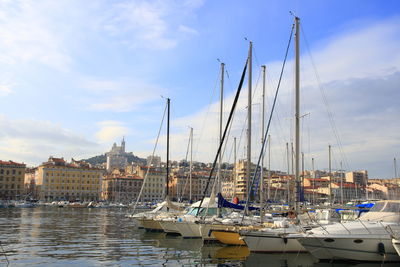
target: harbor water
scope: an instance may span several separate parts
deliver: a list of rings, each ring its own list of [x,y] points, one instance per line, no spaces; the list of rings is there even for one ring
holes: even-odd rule
[[[0,208],[0,266],[54,266],[198,266],[347,266],[349,263],[317,263],[311,255],[306,253],[293,254],[250,254],[246,246],[225,246],[214,244],[203,245],[202,239],[183,239],[179,236],[170,236],[163,233],[150,233],[136,227],[134,220],[125,216],[129,211],[128,209],[112,208],[62,208],[45,206],[47,207],[23,208]],[[351,266],[359,265],[352,262]]]

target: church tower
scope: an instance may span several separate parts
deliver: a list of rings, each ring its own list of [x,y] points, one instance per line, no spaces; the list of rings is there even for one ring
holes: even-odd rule
[[[125,144],[124,135],[121,143],[121,150],[124,154],[125,152]]]

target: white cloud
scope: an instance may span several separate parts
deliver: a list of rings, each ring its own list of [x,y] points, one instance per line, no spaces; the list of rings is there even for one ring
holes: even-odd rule
[[[178,30],[183,33],[185,33],[191,35],[197,35],[198,33],[198,31],[192,28],[188,27],[184,25],[179,25],[179,26]]]
[[[174,48],[181,39],[196,32],[195,30],[180,24],[180,21],[192,16],[194,10],[198,8],[202,5],[203,1],[176,1],[172,0],[162,1],[148,1],[137,0],[133,1],[122,1],[113,5],[109,12],[107,17],[104,22],[104,29],[114,37],[121,37],[121,42],[133,47],[149,48],[162,50]]]
[[[4,85],[0,84],[0,96],[5,96],[11,93],[13,91],[9,88],[11,87],[7,85]]]
[[[400,130],[396,119],[399,115],[398,103],[392,99],[399,99],[398,86],[398,79],[400,67],[400,57],[396,50],[400,45],[400,28],[396,27],[400,22],[398,17],[332,37],[312,50],[313,56],[331,108],[350,167],[354,169],[370,169],[370,177],[391,177],[385,163],[385,159],[392,159],[399,149],[398,143]],[[327,165],[327,144],[332,144],[337,154],[335,167],[339,168],[338,163],[341,159],[320,92],[317,87],[316,79],[306,51],[303,50],[301,61],[302,65],[301,77],[302,95],[302,114],[312,111],[308,124],[303,119],[302,134],[303,151],[307,154],[309,146],[312,155],[317,158],[318,168],[324,169]],[[178,125],[172,140],[178,140],[174,144],[175,154],[184,155],[186,147],[179,144],[179,140],[187,140],[188,130],[183,127],[189,125],[193,126],[197,134],[197,160],[211,161],[216,153],[218,130],[218,104],[214,103],[210,109],[209,120],[203,123],[207,112],[206,108],[196,113],[174,121],[171,125]],[[273,160],[272,158],[272,168],[286,170],[285,144],[292,141],[293,126],[291,120],[285,119],[291,117],[293,112],[293,75],[290,71],[294,62],[290,60],[278,100],[277,106],[271,128]],[[253,160],[258,157],[260,146],[260,132],[259,128],[260,116],[260,107],[253,106]],[[246,126],[244,122],[247,89],[242,94],[238,107],[240,111],[232,135],[239,137]],[[281,63],[277,62],[267,62],[268,76],[277,80]],[[271,106],[272,92],[276,85],[269,83],[267,112]],[[246,136],[244,131],[238,157],[244,157],[244,145]],[[260,90],[259,86],[253,102],[260,102]],[[308,144],[307,126],[311,128],[311,144]],[[233,95],[226,97],[226,102],[232,103]],[[306,164],[310,168],[309,157]],[[228,115],[226,109],[224,117]]]
[[[30,164],[38,164],[46,160],[50,155],[67,157],[78,157],[87,156],[88,151],[98,150],[97,144],[92,142],[77,134],[56,124],[46,121],[12,119],[5,116],[0,116],[0,153],[4,161],[9,159],[24,162]]]
[[[62,4],[58,7],[53,6],[52,1],[2,1],[0,4],[0,49],[2,52],[0,55],[0,63],[15,65],[13,64],[36,62],[61,70],[65,70],[72,60],[65,51],[63,44],[65,41],[60,33],[61,27],[54,27],[54,20],[46,14],[59,13],[55,11],[62,9]]]
[[[126,135],[129,133],[129,129],[124,124],[124,123],[117,121],[103,121],[98,123],[98,125],[100,129],[96,134],[96,138],[102,143],[109,143],[121,138],[121,137]]]
[[[136,110],[144,105],[148,104],[156,99],[160,99],[160,96],[165,90],[154,85],[142,81],[130,79],[121,78],[117,80],[107,80],[92,78],[82,82],[82,87],[88,90],[91,96],[88,100],[89,110],[102,111],[127,112],[128,111]]]

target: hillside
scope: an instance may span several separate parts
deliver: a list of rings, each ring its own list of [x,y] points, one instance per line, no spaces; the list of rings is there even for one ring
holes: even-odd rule
[[[82,159],[85,161],[93,165],[96,165],[106,163],[106,155],[104,154],[100,155],[99,155],[86,159]],[[146,159],[144,159],[134,155],[132,152],[128,152],[127,155],[127,159],[129,164],[133,163],[131,162],[140,163],[146,163]]]

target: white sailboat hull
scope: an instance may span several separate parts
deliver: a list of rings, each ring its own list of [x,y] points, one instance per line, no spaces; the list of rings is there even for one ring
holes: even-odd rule
[[[160,232],[164,231],[161,225],[158,220],[155,220],[151,218],[143,218],[141,221],[141,223],[144,229],[148,231],[160,231]]]
[[[278,235],[272,234],[268,234],[261,232],[254,231],[256,232],[249,232],[245,234],[241,235],[248,247],[251,252],[264,252],[262,253],[285,252],[289,253],[293,252],[295,253],[302,252],[308,251],[295,239],[289,239]]]
[[[164,232],[174,234],[180,234],[176,226],[176,221],[168,220],[170,221],[164,220],[159,221],[159,222],[164,231]]]
[[[193,222],[187,221],[178,222],[180,221],[176,222],[176,227],[179,232],[182,236],[184,238],[201,238],[202,236],[200,230],[199,224]]]
[[[207,224],[201,223],[203,224],[199,224],[200,231],[203,241],[217,241],[217,240],[214,235],[213,235],[211,231],[213,227],[213,225],[211,224]]]
[[[379,262],[400,261],[400,258],[392,244],[392,239],[384,236],[369,237],[367,236],[353,236],[355,237],[332,238],[334,241],[330,243],[326,242],[328,237],[311,237],[300,238],[299,241],[313,256],[321,260],[334,259],[345,259],[361,261],[375,261]],[[384,252],[379,250],[380,244],[383,244]],[[353,241],[362,239],[362,243],[357,243]]]

